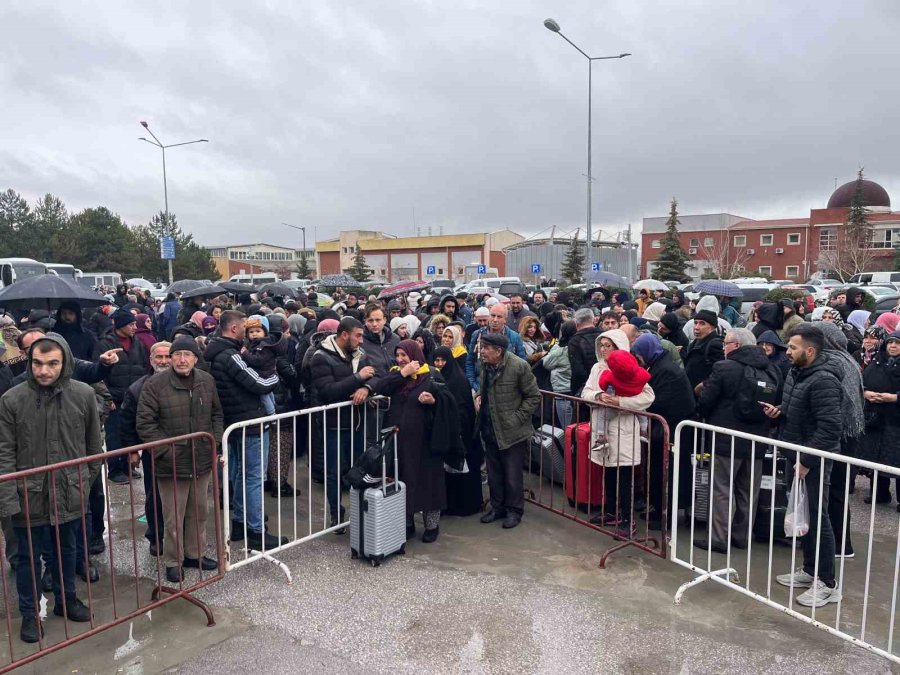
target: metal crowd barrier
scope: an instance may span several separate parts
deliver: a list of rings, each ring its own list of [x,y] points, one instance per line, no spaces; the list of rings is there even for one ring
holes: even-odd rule
[[[226,572],[264,559],[280,568],[291,585],[292,575],[288,566],[276,558],[275,554],[331,533],[342,533],[350,524],[344,517],[345,497],[341,481],[345,472],[365,449],[367,442],[378,429],[389,400],[379,395],[358,406],[348,401],[263,417],[232,424],[224,432],[225,477],[223,481],[224,523],[225,538],[229,543],[225,557]],[[273,461],[278,476],[282,475],[281,454],[270,455],[270,448],[279,448],[285,439],[293,448],[290,471],[292,494],[286,497],[279,490],[276,496],[265,494],[266,470]],[[248,499],[258,504],[264,531],[278,539],[277,545],[266,547],[264,537],[257,548],[251,545],[248,507]],[[332,523],[328,501],[331,496],[340,507],[338,519]],[[329,428],[335,426],[347,428],[354,432],[326,438]],[[300,462],[298,448],[308,449],[307,462]],[[237,501],[243,506],[242,516],[234,521]],[[334,481],[326,480],[329,468],[336,469]],[[334,446],[331,459],[325,445]],[[248,496],[248,480],[252,488]],[[328,421],[331,413],[335,422]]]
[[[18,621],[13,618],[14,609],[18,615],[15,573],[10,578],[5,541],[0,549],[0,570],[8,649],[6,663],[0,665],[0,673],[7,672],[146,613],[180,597],[205,611],[209,627],[216,625],[211,608],[190,594],[224,577],[223,542],[219,511],[216,441],[210,433],[197,432],[0,476],[0,485],[10,483],[17,485],[22,511],[17,515],[25,520],[25,530],[27,550],[17,552],[16,574],[26,566],[35,603],[34,613],[39,626],[38,641],[33,647],[19,641]],[[119,486],[108,482],[103,466],[108,459],[167,446],[190,441],[193,463],[197,461],[196,440],[203,438],[209,443],[212,456],[212,514],[215,525],[214,543],[219,563],[217,571],[185,572],[184,580],[176,586],[168,585],[160,558],[156,558],[155,580],[149,585],[141,564],[147,557],[136,517],[143,508],[139,498],[136,505],[134,482]],[[108,560],[96,582],[90,582],[87,528],[90,503],[89,465],[100,466],[96,480],[101,481],[106,497],[105,513]],[[75,574],[74,569],[64,569],[63,556],[57,554],[63,547],[63,536],[67,546],[76,547],[79,539],[85,555],[74,564],[82,563],[87,580],[83,585],[75,578],[76,595],[90,610],[90,622],[74,623],[68,617],[67,600],[63,585],[67,573]],[[53,617],[48,603],[42,609],[41,560],[48,571],[57,573],[62,589],[62,618]],[[46,530],[35,530],[28,501],[29,486],[48,490],[52,519]],[[127,536],[119,536],[113,522],[111,501],[121,502],[123,494],[130,528]],[[72,468],[77,468],[77,503],[73,504],[70,480]],[[65,513],[80,512],[76,519],[58,523],[61,508]],[[197,544],[202,553],[206,546],[207,533],[197,531]],[[150,463],[154,476],[157,463],[150,451]],[[178,505],[177,490],[174,505],[176,513],[184,513]],[[6,521],[3,532],[8,533],[13,529]],[[47,621],[40,620],[47,609]],[[163,544],[157,537],[157,548]]]
[[[708,579],[899,664],[900,656],[895,649],[894,634],[900,564],[900,521],[893,508],[888,519],[876,519],[876,498],[852,529],[850,503],[852,469],[870,472],[874,486],[880,476],[900,478],[898,468],[694,421],[684,421],[677,427],[670,548],[670,559],[698,575],[680,587],[674,597],[679,605],[686,590]],[[806,490],[821,508],[809,508],[809,531],[805,538],[783,523],[788,509],[798,506],[798,494],[786,495],[793,482],[795,457],[801,457],[812,472],[804,479]],[[792,574],[787,583],[776,581],[778,573],[788,574],[803,566],[805,546],[814,560],[811,577],[829,574],[832,562],[837,592],[826,605],[814,606],[826,597],[817,591],[802,605],[798,593],[809,585],[807,579],[800,584]],[[690,457],[690,503],[679,503],[679,465]],[[726,541],[714,542],[711,534],[713,522],[717,530],[726,532]],[[852,549],[851,536],[859,539],[862,534],[866,545]],[[685,521],[679,531],[679,510],[685,510]],[[830,560],[823,556],[823,540],[828,550]],[[733,518],[747,524],[733,528]],[[746,442],[736,452],[736,440]],[[827,543],[834,537],[835,553]],[[713,551],[713,545],[725,551]]]
[[[628,410],[548,391],[541,391],[542,399],[533,416],[534,431],[530,457],[526,457],[525,475],[526,501],[614,538],[617,542],[603,553],[598,567],[604,568],[610,554],[627,547],[633,547],[666,558],[669,454],[669,427],[660,415]],[[599,411],[617,433],[611,436],[606,454],[612,466],[606,467],[591,459],[591,440],[595,437],[591,411]],[[639,435],[640,455],[630,467],[617,465],[622,452],[615,440],[624,431]],[[620,489],[627,496],[624,500],[619,498]]]

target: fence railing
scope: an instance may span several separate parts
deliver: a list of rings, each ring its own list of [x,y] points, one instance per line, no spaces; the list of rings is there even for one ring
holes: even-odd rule
[[[526,459],[526,497],[529,502],[612,537],[618,542],[603,553],[599,565],[602,569],[611,553],[626,547],[635,547],[661,557],[666,557],[669,454],[669,430],[664,418],[654,414],[630,410],[548,391],[541,391],[542,399],[534,414],[534,433],[530,457]]]
[[[198,432],[0,476],[0,490],[5,491],[4,504],[12,503],[8,490],[13,490],[22,510],[4,517],[4,540],[0,555],[0,566],[8,649],[0,673],[5,673],[182,597],[204,610],[209,627],[216,624],[210,607],[190,594],[224,576],[223,541],[219,509],[216,441],[210,433]],[[156,557],[155,581],[147,570],[149,561],[137,519],[143,507],[132,482],[122,486],[110,483],[103,468],[107,459],[149,452],[148,466],[153,473],[176,475],[174,461],[185,452],[191,452],[193,467],[197,468],[198,453],[210,453],[205,465],[211,466],[214,542],[218,560],[218,569],[185,572],[177,585],[167,580],[164,563]],[[91,582],[88,533],[91,520],[105,521],[107,561],[96,580]],[[34,618],[38,627],[36,647],[23,646],[16,634],[19,623],[13,616],[15,601],[21,614]],[[105,517],[92,518],[90,491],[95,480],[106,494]],[[172,490],[172,511],[183,518],[191,515],[198,521],[207,504],[205,491],[203,506],[194,499],[192,515],[178,502],[178,490]],[[52,611],[43,601],[45,571],[52,580],[53,592],[60,599]],[[196,529],[196,549],[201,559],[208,542],[207,532]],[[171,449],[172,473],[168,472],[168,460],[156,460],[153,450]],[[124,535],[120,534],[121,520],[112,516],[120,506],[125,509],[128,525]],[[10,578],[7,548],[18,545],[14,557],[15,574]],[[193,488],[210,480],[194,472],[191,478]],[[83,589],[75,578],[79,567],[85,580]],[[176,548],[180,551],[188,544],[179,540],[176,529]],[[151,480],[154,494],[149,498],[156,500],[157,481]],[[160,551],[164,543],[157,534],[155,544]],[[61,623],[49,617],[50,612],[62,618]],[[198,450],[197,443],[202,439],[205,450]],[[87,610],[77,605],[85,598]],[[5,540],[13,535],[15,542]]]
[[[874,486],[880,477],[900,477],[898,468],[694,421],[685,421],[676,430],[670,559],[699,575],[681,587],[674,596],[678,605],[687,589],[708,579],[900,664],[894,640],[900,554],[900,524],[895,512],[887,519],[877,517],[875,498],[861,519],[853,521],[850,507],[853,479],[857,471],[869,472]],[[798,528],[803,510],[799,487],[792,490],[794,474],[802,472],[807,497],[808,533]],[[689,501],[679,497],[680,462],[691,461]],[[866,543],[853,549],[851,537]],[[679,531],[679,511],[684,511],[685,520]]]

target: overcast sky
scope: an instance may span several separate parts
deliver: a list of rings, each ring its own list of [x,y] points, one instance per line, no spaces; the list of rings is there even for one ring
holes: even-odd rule
[[[835,184],[852,180],[859,165],[894,196],[894,210],[900,210],[900,39],[900,4],[897,0],[733,1],[638,2],[634,0],[401,2],[393,1],[99,3],[6,0],[0,35],[0,189],[14,188],[31,199],[52,191],[73,210],[103,204],[133,224],[145,222],[163,206],[160,151],[137,140],[144,119],[166,144],[207,137],[211,143],[172,149],[167,155],[170,208],[198,242],[208,245],[257,241],[298,246],[300,233],[279,224],[307,225],[308,244],[346,229],[376,229],[399,235],[413,235],[413,222],[449,233],[509,228],[528,234],[556,224],[565,230],[585,224],[587,61],[541,22],[552,15],[570,39],[593,56],[632,52],[627,59],[594,62],[594,224],[612,230],[667,212],[669,198],[677,195],[682,214],[726,211],[750,217],[800,217],[825,204]]]

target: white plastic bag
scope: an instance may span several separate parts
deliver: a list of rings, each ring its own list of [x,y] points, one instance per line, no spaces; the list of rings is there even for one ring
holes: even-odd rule
[[[795,471],[791,489],[787,494],[787,504],[784,522],[785,535],[790,538],[795,536],[800,537],[804,536],[808,533],[810,521],[808,496],[805,485],[805,480],[800,478],[799,474]]]

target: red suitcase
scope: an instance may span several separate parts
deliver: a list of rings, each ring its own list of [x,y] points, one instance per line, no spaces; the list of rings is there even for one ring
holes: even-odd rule
[[[589,506],[594,507],[602,505],[604,490],[604,468],[590,461],[590,451],[591,431],[590,422],[568,425],[565,434],[565,490],[570,506],[576,506],[586,512]]]

